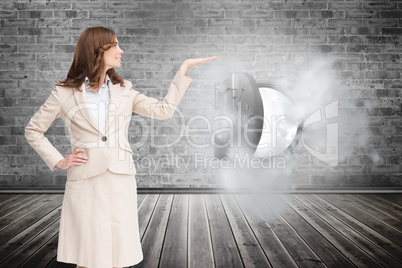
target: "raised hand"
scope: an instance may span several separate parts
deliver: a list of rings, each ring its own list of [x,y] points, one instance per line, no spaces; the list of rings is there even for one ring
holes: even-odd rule
[[[78,155],[78,153],[82,153],[86,151],[84,149],[80,149],[76,148],[67,158],[65,158],[58,162],[56,166],[59,168],[63,169],[67,169],[72,166],[78,165],[82,165],[82,164],[87,162],[88,157],[87,157],[83,155]]]
[[[211,57],[205,58],[189,59],[185,60],[182,64],[179,70],[181,72],[185,75],[188,69],[197,65],[210,61],[215,59],[219,57],[216,56]]]

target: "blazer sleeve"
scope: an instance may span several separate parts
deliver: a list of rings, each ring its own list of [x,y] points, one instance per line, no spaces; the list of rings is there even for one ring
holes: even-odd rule
[[[50,169],[53,171],[57,169],[56,164],[61,160],[65,158],[62,155],[49,141],[44,135],[44,134],[48,129],[50,125],[56,118],[60,117],[60,106],[59,93],[56,86],[46,101],[32,117],[29,122],[25,128],[25,137],[27,141],[35,150],[41,157]]]
[[[130,94],[134,95],[133,96],[133,100],[132,111],[140,115],[161,120],[167,119],[172,117],[178,105],[192,83],[192,79],[178,71],[175,76],[171,83],[167,94],[162,101],[154,98],[145,96],[144,94],[133,89],[131,84]]]

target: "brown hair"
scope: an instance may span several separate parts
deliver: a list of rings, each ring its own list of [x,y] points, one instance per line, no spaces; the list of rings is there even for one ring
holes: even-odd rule
[[[104,70],[104,65],[103,56],[104,52],[116,44],[116,35],[114,31],[110,29],[102,27],[91,27],[83,31],[78,40],[76,46],[73,60],[66,79],[56,82],[56,86],[65,86],[74,88],[79,90],[87,75],[90,82],[89,84],[92,88],[99,85],[101,75]],[[113,84],[120,83],[120,85],[124,85],[123,78],[119,76],[113,68],[110,68],[107,72]]]

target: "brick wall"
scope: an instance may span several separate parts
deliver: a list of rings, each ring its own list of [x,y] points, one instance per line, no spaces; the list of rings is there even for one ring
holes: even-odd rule
[[[252,182],[253,176],[243,170],[235,171],[217,170],[195,164],[195,153],[201,153],[205,156],[213,157],[213,148],[198,149],[190,146],[187,138],[182,137],[174,147],[156,148],[180,137],[180,132],[196,115],[212,115],[214,84],[226,79],[232,70],[249,72],[258,82],[295,81],[314,57],[333,61],[335,74],[353,105],[341,104],[351,117],[358,111],[365,116],[366,124],[345,133],[340,137],[341,147],[347,151],[337,167],[330,167],[315,159],[299,144],[289,161],[287,170],[258,170],[264,186],[297,187],[402,186],[401,166],[402,162],[401,152],[402,140],[401,69],[402,1],[337,1],[288,1],[284,0],[234,1],[193,1],[189,0],[167,1],[52,1],[25,1],[6,1],[0,3],[0,106],[0,187],[23,186],[63,186],[66,178],[66,170],[50,171],[33,149],[28,145],[23,135],[24,129],[30,118],[49,95],[55,81],[65,78],[72,59],[75,44],[79,35],[88,26],[106,26],[115,30],[124,51],[122,66],[118,72],[146,95],[162,99],[175,72],[185,58],[218,55],[220,60],[190,70],[188,74],[194,81],[191,88],[180,105],[180,112],[174,118],[151,125],[151,120],[133,114],[129,132],[129,138],[137,165],[138,187],[223,187],[237,176],[238,181]],[[65,157],[70,151],[70,143],[62,120],[57,119],[45,134]],[[188,136],[193,142],[208,142],[211,133],[194,133]],[[364,142],[355,142],[354,135],[364,136]],[[146,139],[145,144],[138,146],[140,139]],[[182,161],[190,161],[186,168]]]

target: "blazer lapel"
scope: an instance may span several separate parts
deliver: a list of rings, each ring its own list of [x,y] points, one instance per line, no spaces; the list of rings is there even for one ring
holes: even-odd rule
[[[105,132],[108,133],[109,128],[114,121],[116,117],[118,112],[118,108],[120,104],[121,98],[121,90],[120,85],[119,83],[115,84],[113,84],[110,82],[109,86],[109,90],[111,98],[110,102],[110,106],[108,110],[108,115],[106,121],[106,123]]]
[[[105,132],[102,132],[98,127],[98,125],[95,119],[92,115],[87,104],[87,101],[85,89],[85,84],[84,82],[81,86],[81,91],[78,90],[74,90],[74,96],[78,106],[79,104],[79,110],[89,123],[97,130],[105,136]]]

